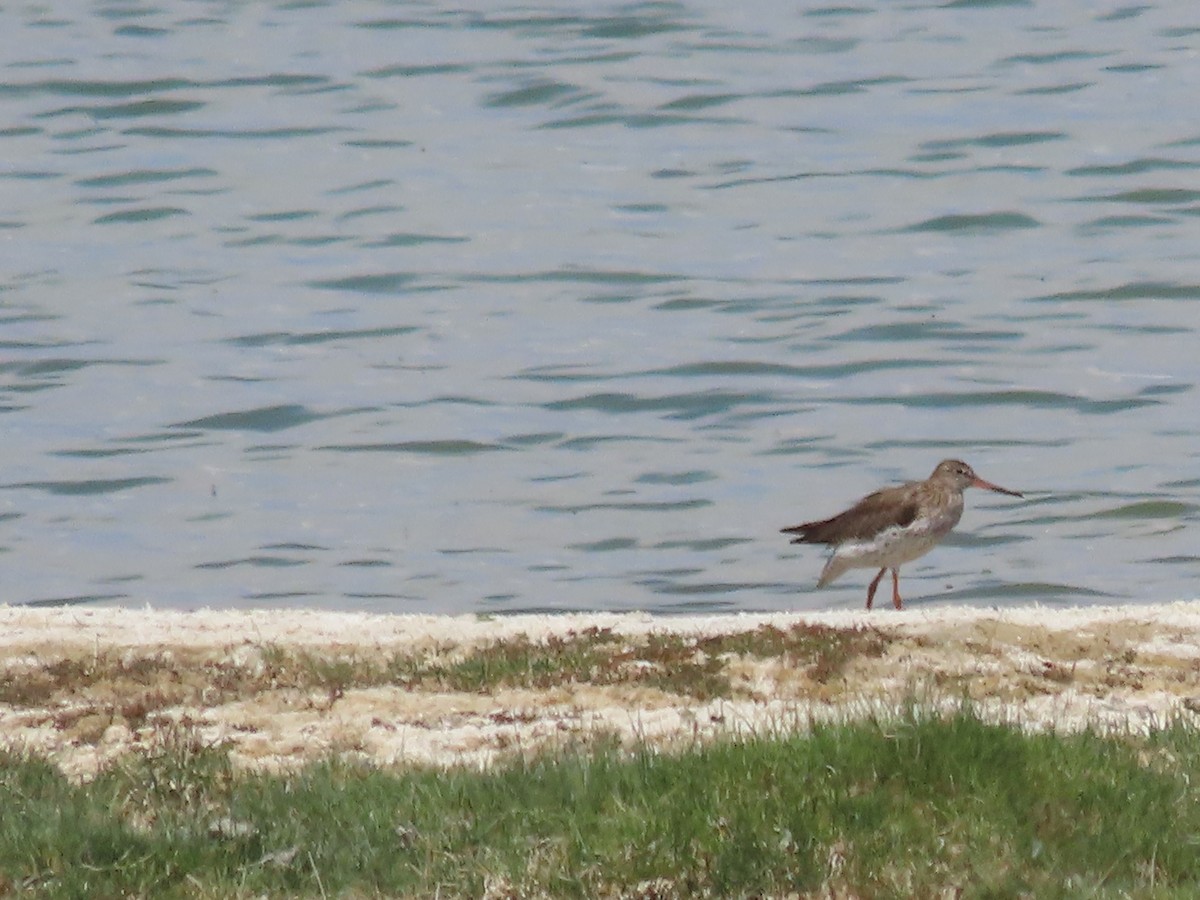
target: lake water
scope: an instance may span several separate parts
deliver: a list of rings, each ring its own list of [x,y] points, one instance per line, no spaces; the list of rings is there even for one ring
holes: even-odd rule
[[[908,605],[1151,602],[1194,598],[1200,569],[1200,122],[1200,5],[985,2],[743,5],[723,2],[487,4],[475,13],[439,3],[330,2],[34,4],[0,13],[0,400],[5,448],[0,505],[2,602],[493,613],[538,610],[745,611],[860,607],[871,572],[860,570],[817,593],[822,550],[789,546],[778,528],[831,514],[877,486],[926,476],[940,458],[957,455],[1026,500],[972,491],[962,523],[946,544],[901,572]]]

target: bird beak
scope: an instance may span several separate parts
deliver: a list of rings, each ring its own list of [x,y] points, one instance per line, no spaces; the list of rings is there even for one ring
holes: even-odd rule
[[[986,489],[995,492],[1005,494],[1011,496],[1023,498],[1023,494],[1002,487],[978,477],[971,482],[971,486]]]

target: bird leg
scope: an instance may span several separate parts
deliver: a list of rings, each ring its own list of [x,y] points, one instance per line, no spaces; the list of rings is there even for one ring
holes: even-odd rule
[[[866,609],[871,611],[875,592],[887,568],[881,568],[879,572],[870,584],[868,591],[866,603]]]
[[[899,592],[898,583],[898,567],[891,569],[893,582],[893,602],[895,609],[899,610],[902,609],[902,600]]]

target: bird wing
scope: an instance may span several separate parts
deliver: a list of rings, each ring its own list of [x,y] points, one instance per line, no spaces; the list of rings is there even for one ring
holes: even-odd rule
[[[920,509],[914,489],[918,483],[914,482],[880,490],[866,496],[849,509],[828,519],[806,523],[782,529],[782,532],[798,535],[791,543],[839,544],[849,541],[869,539],[890,527],[903,527],[912,523],[918,516]]]

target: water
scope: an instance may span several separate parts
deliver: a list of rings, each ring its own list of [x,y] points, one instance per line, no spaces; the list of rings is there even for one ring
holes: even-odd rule
[[[313,607],[405,612],[564,610],[740,611],[859,607],[871,573],[861,571],[818,593],[819,549],[789,547],[778,528],[832,513],[878,485],[926,475],[943,456],[965,457],[984,477],[1028,494],[1024,502],[973,491],[961,526],[945,544],[901,573],[909,605],[1146,602],[1195,597],[1199,508],[1200,128],[1194,122],[1200,7],[1190,4],[870,3],[749,9],[726,3],[492,5],[480,13],[435,3],[343,2],[28,6],[3,12],[0,90],[0,383],[6,453],[0,484],[0,555],[8,604],[113,603],[162,607]]]

